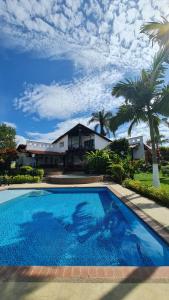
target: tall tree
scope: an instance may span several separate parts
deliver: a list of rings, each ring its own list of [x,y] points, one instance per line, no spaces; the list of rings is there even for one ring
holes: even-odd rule
[[[3,150],[15,149],[16,145],[15,140],[16,130],[12,127],[8,126],[5,124],[0,124],[0,148],[1,152]]]
[[[11,160],[12,161],[16,159],[16,149],[15,138],[16,132],[14,128],[6,125],[4,124],[0,124],[0,172],[3,173],[10,168],[11,164]]]
[[[169,49],[169,21],[166,19],[164,17],[162,22],[149,22],[141,27],[141,33],[146,33],[153,42],[158,42],[161,47],[165,47]]]
[[[169,139],[164,136],[165,135],[160,134],[159,135],[155,135],[155,138],[156,148],[160,148],[158,147],[161,146],[164,144],[169,142]],[[151,140],[152,139],[148,139],[146,143],[147,143],[147,145],[151,146],[152,145]]]
[[[165,72],[166,68],[164,63],[166,59],[166,51],[162,50],[155,55],[152,65],[149,70],[143,69],[138,79],[134,80],[127,80],[117,83],[114,87],[112,91],[112,95],[118,97],[124,97],[125,103],[120,106],[116,115],[111,119],[110,124],[110,128],[114,133],[121,124],[129,123],[128,133],[130,135],[134,125],[135,125],[142,121],[147,123],[150,131],[150,136],[152,143],[152,150],[153,172],[153,186],[160,186],[157,155],[156,151],[155,136],[158,132],[158,128],[160,121],[160,115],[167,117],[169,116],[169,86],[164,86],[164,80]]]
[[[109,123],[111,116],[112,118],[112,113],[110,112],[105,112],[104,108],[103,110],[102,110],[98,112],[92,113],[92,116],[90,120],[89,119],[89,124],[92,123],[96,123],[95,128],[94,126],[95,131],[98,131],[99,130],[101,135],[106,136],[109,132]]]

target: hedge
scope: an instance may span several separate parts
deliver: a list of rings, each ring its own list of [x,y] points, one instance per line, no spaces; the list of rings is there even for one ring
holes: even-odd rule
[[[20,173],[21,175],[25,175],[38,176],[42,179],[44,175],[44,170],[39,168],[33,168],[30,166],[22,166],[20,169]]]
[[[31,173],[33,170],[34,169],[30,166],[21,166],[20,169],[20,173],[23,175],[31,175]]]
[[[125,178],[124,176],[125,172],[123,166],[120,164],[111,164],[109,167],[109,171],[112,178],[112,180],[114,180],[116,182],[121,184],[123,179]]]
[[[37,176],[41,178],[42,181],[44,174],[44,170],[42,169],[36,168],[32,170],[31,175],[33,176]]]
[[[169,165],[165,165],[167,166],[162,166],[161,169],[162,175],[165,176],[169,176]]]
[[[23,175],[19,175],[15,176],[0,176],[0,184],[13,184],[30,183],[37,183],[41,181],[41,178],[39,176]]]
[[[124,186],[130,189],[135,191],[144,196],[149,198],[162,205],[165,206],[169,207],[169,192],[164,190],[164,189],[154,187],[150,186],[143,185],[141,182],[135,180],[127,179],[123,182],[123,184]]]

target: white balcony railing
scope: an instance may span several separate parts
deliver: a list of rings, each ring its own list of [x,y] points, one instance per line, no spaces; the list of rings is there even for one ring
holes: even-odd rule
[[[129,138],[128,141],[129,141],[129,145],[135,144],[139,144],[143,143],[143,136],[139,136],[137,137]]]
[[[58,151],[58,146],[55,144],[41,142],[31,141],[27,141],[27,150],[29,151],[34,150],[41,151],[56,152]]]

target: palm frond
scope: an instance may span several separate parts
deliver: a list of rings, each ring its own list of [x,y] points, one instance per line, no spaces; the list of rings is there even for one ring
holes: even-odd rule
[[[108,119],[110,119],[112,116],[112,112],[106,112],[105,114],[105,118]]]
[[[169,117],[169,85],[165,87],[162,92],[161,97],[158,98],[156,102],[155,102],[153,106],[153,110],[154,112],[162,115],[166,117]]]
[[[141,33],[146,33],[152,42],[157,42],[161,45],[160,46],[168,47],[169,45],[169,23],[164,17],[162,22],[150,22],[146,24],[141,27]]]
[[[110,129],[113,133],[115,136],[115,133],[120,126],[133,120],[134,116],[134,113],[132,105],[129,105],[125,104],[120,106],[116,115],[110,119]]]
[[[126,101],[131,99],[136,98],[137,94],[137,81],[127,80],[123,81],[121,81],[114,86],[112,91],[112,95],[118,97],[124,97]]]
[[[131,136],[131,132],[133,128],[137,123],[138,125],[138,121],[139,120],[135,119],[130,123],[128,130],[128,136]]]
[[[88,122],[88,124],[90,124],[97,121],[97,119],[93,116]]]
[[[165,50],[167,49],[163,49],[158,52],[157,53],[154,57],[152,65],[150,72],[147,73],[150,74],[150,81],[151,83],[154,87],[163,83],[164,81],[165,72],[167,68],[167,65],[164,63],[168,62],[168,51]]]

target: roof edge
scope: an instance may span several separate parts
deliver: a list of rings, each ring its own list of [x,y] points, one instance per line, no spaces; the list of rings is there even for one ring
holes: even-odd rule
[[[103,136],[90,128],[80,123],[77,124],[62,135],[52,142],[52,144],[55,144],[56,143],[61,139],[68,134],[69,134],[70,131],[80,125],[81,126],[87,129],[91,132],[95,134],[108,141],[108,142],[112,142],[113,141],[108,138],[104,136]]]

